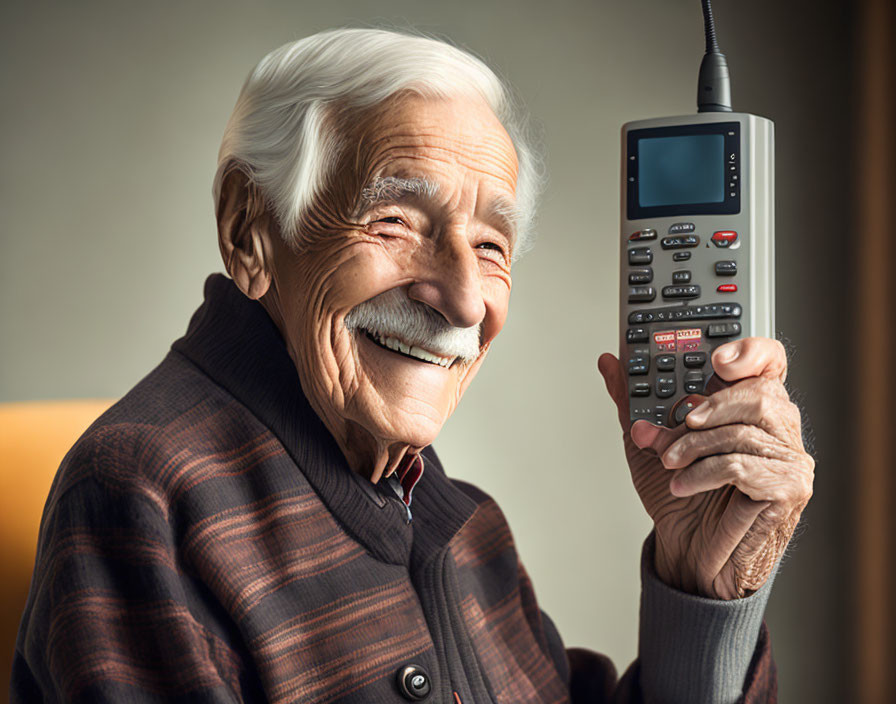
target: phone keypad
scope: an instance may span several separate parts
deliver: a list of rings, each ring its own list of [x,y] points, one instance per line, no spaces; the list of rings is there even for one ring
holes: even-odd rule
[[[663,427],[668,424],[667,413],[677,400],[678,393],[704,394],[707,380],[711,376],[710,355],[715,347],[742,333],[743,305],[730,299],[737,295],[738,260],[733,250],[727,259],[718,258],[718,249],[737,248],[740,235],[734,230],[712,229],[700,236],[693,222],[676,222],[663,227],[667,235],[658,238],[656,225],[628,233],[628,301],[635,309],[629,308],[627,328],[629,392],[632,399],[631,420],[644,419]],[[660,249],[640,245],[645,241],[659,240]],[[673,263],[688,262],[686,269],[668,266]],[[719,296],[714,302],[703,302],[708,296]],[[722,282],[711,282],[712,277],[725,277]],[[704,246],[707,252],[694,256],[694,251],[703,252]],[[655,302],[652,306],[636,305]]]

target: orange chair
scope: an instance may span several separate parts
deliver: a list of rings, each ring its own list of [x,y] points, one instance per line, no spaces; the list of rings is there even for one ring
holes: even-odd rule
[[[17,631],[29,588],[37,544],[38,531],[44,504],[56,471],[64,456],[82,433],[114,401],[99,400],[46,401],[0,404],[0,529],[2,577],[0,581],[0,700],[9,692],[10,675]]]

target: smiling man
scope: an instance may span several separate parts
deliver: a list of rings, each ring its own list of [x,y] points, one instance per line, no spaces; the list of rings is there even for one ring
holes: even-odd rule
[[[515,106],[494,73],[470,55],[435,40],[375,30],[336,30],[286,45],[266,56],[247,79],[224,136],[214,188],[220,249],[228,274],[208,278],[204,302],[165,360],[85,433],[63,462],[48,500],[32,587],[16,645],[12,701],[398,702],[698,702],[769,701],[775,697],[774,668],[762,617],[775,567],[811,492],[812,462],[801,445],[799,415],[782,386],[787,361],[773,340],[744,340],[718,348],[712,364],[728,383],[673,432],[628,422],[626,379],[616,358],[604,354],[599,365],[618,408],[633,481],[656,528],[645,544],[639,658],[619,681],[609,660],[584,650],[567,650],[551,620],[541,611],[496,502],[474,487],[447,478],[431,445],[483,362],[508,313],[512,262],[529,246],[537,174]]]

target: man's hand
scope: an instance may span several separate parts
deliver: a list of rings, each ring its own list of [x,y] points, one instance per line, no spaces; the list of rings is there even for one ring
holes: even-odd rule
[[[762,587],[785,548],[812,493],[814,461],[802,445],[800,410],[791,402],[783,383],[788,365],[782,344],[766,338],[747,338],[722,345],[711,355],[715,374],[730,385],[714,393],[686,417],[686,423],[674,429],[660,428],[641,420],[629,425],[628,377],[619,361],[612,354],[601,355],[598,365],[617,408],[633,483],[656,528],[656,570],[661,579],[671,586],[708,597],[724,599],[740,598]]]

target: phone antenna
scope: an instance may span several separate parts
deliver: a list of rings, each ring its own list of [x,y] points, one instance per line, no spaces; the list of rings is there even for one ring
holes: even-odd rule
[[[699,73],[697,102],[698,112],[732,112],[729,75],[726,58],[719,50],[716,35],[710,0],[701,0],[704,19],[704,26],[706,42],[705,54],[702,60]]]

